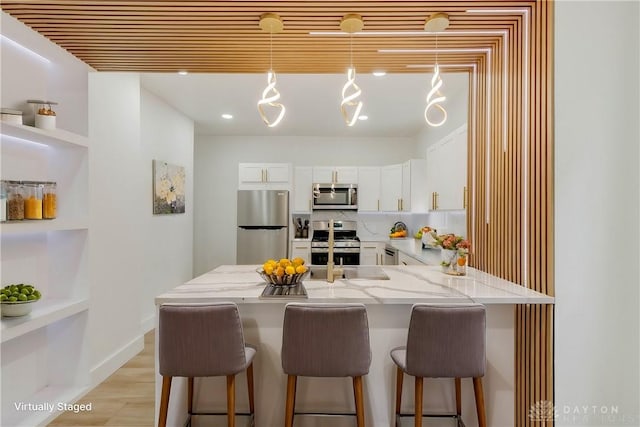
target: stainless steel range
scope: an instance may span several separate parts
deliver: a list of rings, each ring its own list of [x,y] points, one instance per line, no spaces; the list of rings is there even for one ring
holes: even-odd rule
[[[334,221],[334,263],[337,265],[359,265],[360,261],[360,241],[356,234],[357,230],[357,221]],[[328,263],[329,247],[329,221],[313,221],[312,224],[313,233],[311,243],[311,263],[314,265],[325,265]]]

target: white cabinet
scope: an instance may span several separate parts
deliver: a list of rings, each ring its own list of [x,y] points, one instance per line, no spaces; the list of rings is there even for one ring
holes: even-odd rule
[[[398,252],[398,265],[425,265],[425,264],[418,260],[402,252]]]
[[[380,210],[381,178],[381,167],[360,167],[358,170],[358,212],[375,212]]]
[[[400,203],[402,196],[402,183],[403,173],[401,164],[385,166],[381,167],[380,200],[380,210],[385,212],[394,211],[401,211]]]
[[[422,159],[413,159],[406,162],[402,165],[402,191],[401,210],[405,212],[427,212],[428,208],[428,195],[426,185],[426,161]]]
[[[384,261],[384,254],[385,242],[361,242],[360,255],[360,265],[383,265]]]
[[[427,172],[428,192],[430,199],[429,209],[434,210],[443,209],[465,209],[467,205],[467,149],[468,143],[467,126],[464,125],[428,148],[427,153]],[[451,169],[454,165],[455,171]]]
[[[427,208],[427,196],[425,166],[425,161],[421,159],[413,159],[401,164],[385,166],[381,168],[380,199],[380,210],[387,212],[426,212]]]
[[[0,425],[43,425],[56,416],[57,412],[17,410],[13,403],[71,402],[86,392],[90,384],[89,357],[90,350],[87,326],[89,305],[88,248],[88,142],[86,137],[59,130],[46,131],[27,126],[2,124],[1,132],[2,180],[57,181],[57,219],[2,223],[0,234],[2,250],[2,285],[13,283],[30,283],[42,291],[42,297],[27,316],[13,318],[3,317],[1,323],[2,418]]]
[[[312,199],[313,195],[312,188],[313,184],[312,177],[312,167],[294,167],[293,192],[293,212],[302,212],[307,213],[312,211]]]
[[[291,165],[287,163],[239,163],[239,189],[258,189],[262,188],[277,189],[288,189],[291,179]]]
[[[297,257],[301,258],[305,260],[305,264],[311,264],[311,242],[309,241],[292,240],[291,245],[290,258],[292,259]]]
[[[358,182],[358,167],[333,167],[313,167],[313,183],[339,183],[352,184]]]

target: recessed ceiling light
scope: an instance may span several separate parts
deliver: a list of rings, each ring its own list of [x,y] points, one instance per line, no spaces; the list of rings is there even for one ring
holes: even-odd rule
[[[187,71],[183,70],[177,72],[179,73],[177,74],[182,75],[187,75],[188,73]]]
[[[386,75],[386,72],[384,71],[374,71],[372,74],[377,77],[381,77]]]
[[[366,115],[360,115],[358,118],[358,120],[362,120],[363,121],[368,120],[368,116]]]
[[[225,113],[221,115],[222,118],[228,120],[232,119],[233,117],[233,115],[231,114]]]

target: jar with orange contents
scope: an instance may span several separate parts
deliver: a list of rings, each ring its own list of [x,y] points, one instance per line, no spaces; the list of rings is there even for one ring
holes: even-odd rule
[[[57,214],[57,186],[56,182],[43,182],[43,210],[42,217],[45,219],[52,219],[56,218]]]
[[[25,181],[24,215],[25,219],[43,219],[43,205],[42,201],[43,195],[42,194],[43,187],[41,183],[37,182]]]

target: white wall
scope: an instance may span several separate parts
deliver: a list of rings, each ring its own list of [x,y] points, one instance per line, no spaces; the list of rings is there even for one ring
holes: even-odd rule
[[[120,364],[142,349],[140,317],[140,302],[145,275],[141,266],[146,264],[143,236],[145,209],[143,195],[150,191],[144,187],[144,174],[149,171],[144,169],[140,136],[140,99],[139,78],[137,74],[91,73],[89,77],[89,135],[91,142],[89,161],[91,218],[90,225],[90,261],[91,283],[90,332],[92,337],[91,366],[95,366],[93,374],[94,380],[100,380]]]
[[[57,112],[56,122],[58,128],[87,136],[88,111],[87,106],[87,73],[91,68],[61,48],[4,12],[0,12],[0,24],[2,35],[24,47],[20,47],[1,37],[0,46],[2,50],[0,94],[3,108],[9,108],[23,111],[24,124],[33,125],[35,108],[25,102],[30,99],[48,100],[60,103],[52,108]],[[29,49],[32,53],[23,48]]]
[[[141,89],[139,75],[134,73],[91,73],[89,79],[90,137],[92,144],[90,152],[91,208],[90,270],[92,279],[90,321],[91,336],[98,337],[92,346],[93,381],[99,381],[142,348],[142,333],[154,325],[154,296],[191,278],[193,225],[192,217],[193,183],[193,123],[153,95]],[[187,213],[156,217],[152,213],[152,158],[185,166]]]
[[[426,154],[426,148],[444,138],[460,127],[468,122],[469,111],[468,86],[463,86],[457,93],[446,93],[446,83],[447,75],[443,73],[443,87],[441,91],[447,96],[447,100],[443,105],[447,112],[447,120],[442,126],[436,127],[429,126],[425,123],[423,128],[416,137],[423,159]]]
[[[332,138],[310,137],[218,137],[197,135],[195,145],[194,196],[195,200],[194,229],[198,231],[194,236],[194,274],[199,275],[221,264],[234,264],[236,256],[236,193],[238,186],[238,162],[289,162],[296,166],[347,166],[384,165],[398,163],[418,156],[415,141],[410,138]]]
[[[639,366],[639,238],[639,107],[639,40],[640,8],[638,2],[581,2],[561,1],[556,3],[555,52],[555,131],[555,268],[556,272],[555,377],[556,407],[559,413],[557,426],[596,425],[640,425]],[[609,418],[602,416],[606,408],[616,408],[618,412]]]
[[[142,232],[144,238],[143,279],[141,315],[144,331],[155,326],[155,296],[192,278],[193,234],[193,208],[194,204],[193,189],[193,121],[177,111],[156,96],[143,89],[141,93],[141,135],[142,155],[141,176],[143,184],[143,214],[144,222]],[[152,182],[151,165],[153,159],[164,161],[184,167],[187,180],[185,191],[186,206],[184,214],[164,215],[152,215]]]

